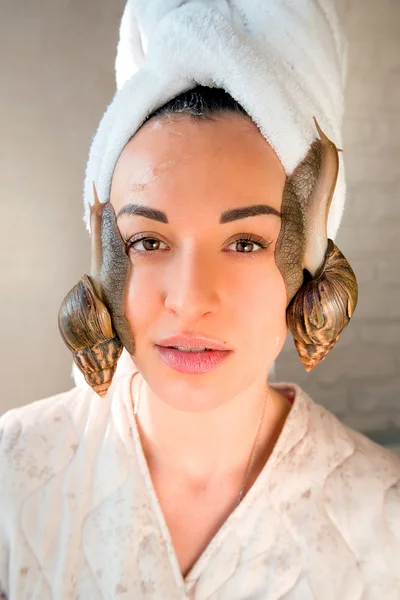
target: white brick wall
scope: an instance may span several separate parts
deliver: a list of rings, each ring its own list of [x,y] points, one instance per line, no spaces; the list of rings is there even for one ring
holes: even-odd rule
[[[344,154],[348,187],[345,212],[336,242],[355,270],[359,283],[359,303],[354,316],[338,343],[325,360],[309,374],[304,373],[289,338],[277,363],[277,379],[292,380],[300,382],[317,402],[325,405],[351,426],[375,435],[376,431],[384,430],[393,438],[397,432],[400,445],[400,88],[400,2],[396,0],[337,0],[338,6],[348,41],[348,71],[344,128]]]

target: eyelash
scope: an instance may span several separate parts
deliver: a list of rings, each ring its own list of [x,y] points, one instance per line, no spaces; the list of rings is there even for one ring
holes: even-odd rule
[[[264,239],[254,234],[241,233],[237,235],[236,239],[232,240],[228,245],[230,245],[236,242],[249,242],[254,243],[260,246],[260,250],[257,252],[235,252],[238,254],[243,254],[252,257],[256,255],[260,254],[268,249],[272,242]],[[135,237],[128,239],[124,238],[125,243],[127,248],[127,252],[131,251],[133,245],[138,242],[146,240],[155,240],[164,243],[156,237],[152,236],[144,236],[135,238]],[[132,250],[136,254],[149,254],[157,252],[157,249],[155,250],[148,251],[144,250],[145,251]]]

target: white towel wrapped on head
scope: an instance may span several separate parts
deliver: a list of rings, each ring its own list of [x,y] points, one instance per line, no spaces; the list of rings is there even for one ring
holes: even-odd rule
[[[150,113],[185,90],[201,85],[224,88],[245,108],[280,159],[288,176],[306,154],[312,141],[318,136],[313,118],[315,116],[323,130],[338,148],[342,148],[342,125],[347,48],[333,0],[128,0],[122,17],[116,63],[117,92],[102,118],[90,150],[84,189],[85,221],[89,230],[89,206],[93,201],[92,181],[95,181],[101,203],[108,199],[113,171],[122,149]],[[339,175],[328,218],[328,237],[335,238],[343,212],[345,197],[343,153],[339,153]]]

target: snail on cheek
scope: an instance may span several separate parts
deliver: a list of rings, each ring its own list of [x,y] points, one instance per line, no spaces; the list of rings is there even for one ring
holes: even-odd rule
[[[126,253],[125,245],[118,228],[114,209],[110,202],[100,203],[94,188],[94,202],[90,211],[91,235],[91,264],[90,275],[84,275],[65,297],[59,310],[58,323],[61,336],[72,353],[74,361],[83,374],[88,384],[101,396],[105,396],[112,380],[123,345],[132,356],[135,349],[134,339],[128,322],[124,314],[125,289],[130,267],[130,261]]]
[[[348,323],[356,308],[358,297],[358,287],[356,277],[349,263],[331,239],[327,238],[327,226],[329,211],[336,184],[339,166],[338,151],[335,145],[323,132],[314,118],[320,138],[312,143],[306,156],[287,179],[283,193],[282,206],[282,225],[275,249],[275,259],[285,283],[287,294],[287,325],[293,336],[296,349],[306,370],[309,371],[322,361],[337,342],[341,333]]]

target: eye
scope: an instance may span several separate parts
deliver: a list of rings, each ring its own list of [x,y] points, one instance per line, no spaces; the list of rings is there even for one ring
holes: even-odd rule
[[[139,253],[143,252],[143,250],[138,250],[136,246],[138,244],[141,242],[145,252],[149,253],[159,249],[159,245],[163,243],[159,239],[152,237],[147,237],[143,236],[136,239],[134,237],[130,240],[126,241],[128,251],[132,250]]]
[[[238,234],[237,239],[231,242],[227,247],[235,245],[238,250],[236,253],[240,254],[259,254],[263,251],[268,249],[272,242],[271,241],[267,241],[260,237],[252,234],[251,235],[243,233],[242,234]],[[129,253],[131,251],[138,254],[151,253],[160,250],[160,244],[166,244],[157,238],[149,236],[143,236],[139,237],[134,237],[125,241]],[[256,246],[259,246],[259,250],[255,252],[251,250]],[[142,249],[137,248],[137,244],[142,244]]]
[[[238,248],[248,248],[246,249],[242,249],[237,253],[250,254],[259,254],[264,251],[268,249],[268,248],[272,242],[264,240],[264,239],[256,235],[252,234],[251,235],[245,234],[238,234],[237,239],[230,243],[228,247],[234,244],[238,245],[239,244]],[[254,248],[255,245],[259,246],[260,250],[254,252],[248,247]]]

